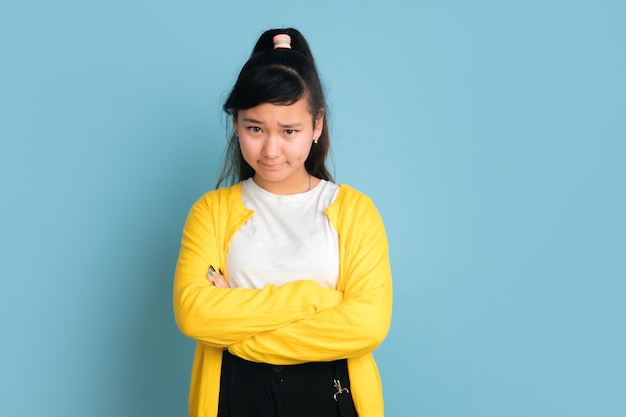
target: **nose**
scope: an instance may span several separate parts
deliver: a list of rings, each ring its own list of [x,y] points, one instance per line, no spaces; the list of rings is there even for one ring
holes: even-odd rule
[[[270,158],[274,158],[280,155],[280,150],[279,141],[280,139],[274,134],[269,134],[266,139],[262,151],[264,157]]]

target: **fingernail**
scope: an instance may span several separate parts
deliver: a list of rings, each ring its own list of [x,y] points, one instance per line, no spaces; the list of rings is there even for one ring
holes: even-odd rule
[[[222,271],[220,270],[222,269],[218,269],[219,273],[219,274],[223,276],[224,275]]]
[[[215,281],[211,281],[212,285],[212,286],[216,286]]]

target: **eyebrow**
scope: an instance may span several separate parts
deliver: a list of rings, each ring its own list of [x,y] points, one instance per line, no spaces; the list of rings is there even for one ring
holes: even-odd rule
[[[289,124],[280,124],[281,127],[286,128],[296,128],[302,126],[302,124],[300,123],[293,123]]]
[[[263,124],[263,122],[252,118],[244,118],[243,121],[244,122],[258,124]]]
[[[302,123],[294,122],[296,123],[279,124],[283,128],[294,128],[302,126]],[[243,122],[257,124],[265,124],[262,121],[252,118],[247,117],[243,119]]]

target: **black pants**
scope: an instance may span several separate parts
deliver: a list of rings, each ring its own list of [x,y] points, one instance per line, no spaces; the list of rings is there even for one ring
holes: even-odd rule
[[[279,366],[250,362],[232,355],[225,350],[223,358],[220,388],[218,417],[340,417],[357,416],[351,396],[347,394],[337,395],[342,404],[342,414],[339,413],[338,403],[333,396],[338,390],[334,385],[334,379],[340,379],[342,387],[349,388],[349,380],[346,361],[308,363],[299,365]]]

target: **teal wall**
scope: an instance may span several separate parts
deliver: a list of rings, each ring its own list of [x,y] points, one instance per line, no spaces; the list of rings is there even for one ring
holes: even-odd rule
[[[171,285],[182,226],[189,206],[215,183],[227,124],[219,107],[260,32],[272,26],[298,26],[310,40],[329,94],[337,179],[371,195],[384,217],[389,236],[395,287],[394,319],[389,336],[376,355],[384,381],[388,416],[467,417],[626,416],[626,338],[624,330],[626,283],[625,160],[626,150],[626,6],[620,1],[502,1],[267,2],[30,0],[0,4],[0,330],[0,415],[14,417],[185,416],[193,343],[178,332],[172,318]]]

